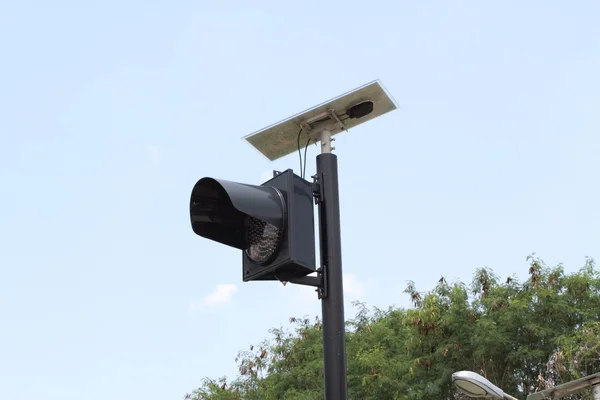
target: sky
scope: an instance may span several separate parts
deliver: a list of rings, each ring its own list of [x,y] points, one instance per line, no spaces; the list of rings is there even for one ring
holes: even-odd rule
[[[469,283],[477,267],[488,267],[501,277],[527,277],[526,257],[534,252],[552,266],[562,262],[569,273],[583,267],[586,257],[600,257],[598,154],[600,150],[600,3],[596,1],[368,1],[291,2],[273,1],[65,1],[0,0],[0,399],[177,399],[199,386],[203,377],[235,376],[237,352],[268,337],[269,328],[287,326],[289,317],[320,315],[320,304],[311,288],[268,282],[241,283],[241,251],[194,236],[189,222],[189,197],[194,183],[207,176],[260,185],[273,170],[298,169],[297,153],[271,163],[240,138],[250,133],[378,78],[401,108],[338,136],[335,145],[339,162],[346,317],[353,317],[352,300],[379,307],[410,305],[403,290],[410,279],[422,290],[430,290],[441,276]],[[308,149],[307,175],[315,172],[316,146]]]

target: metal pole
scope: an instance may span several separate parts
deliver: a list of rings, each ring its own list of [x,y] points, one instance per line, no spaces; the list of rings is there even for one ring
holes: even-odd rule
[[[322,197],[319,206],[319,229],[321,264],[326,275],[327,297],[322,299],[323,341],[325,388],[325,400],[347,400],[347,395],[344,309],[340,219],[337,155],[332,154],[330,131],[324,131],[321,136],[322,154],[317,156],[317,175]]]
[[[592,400],[600,400],[600,384],[596,384],[592,386],[590,391]]]

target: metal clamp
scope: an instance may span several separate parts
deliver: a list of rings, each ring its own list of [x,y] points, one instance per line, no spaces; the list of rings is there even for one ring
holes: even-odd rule
[[[296,284],[306,286],[311,286],[316,288],[318,299],[322,299],[327,298],[327,281],[326,266],[322,266],[321,268],[317,269],[317,276],[308,276],[293,278],[286,281],[281,281],[284,285],[288,283]]]
[[[313,196],[315,204],[316,205],[317,205],[323,202],[324,194],[323,195],[322,179],[320,179],[319,174],[316,174],[312,176],[313,180]]]

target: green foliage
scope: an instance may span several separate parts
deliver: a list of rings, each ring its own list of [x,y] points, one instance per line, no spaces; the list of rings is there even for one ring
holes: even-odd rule
[[[512,276],[502,281],[487,268],[477,269],[470,287],[459,282],[448,284],[443,277],[431,292],[418,292],[414,283],[410,281],[405,291],[410,297],[413,307],[408,309],[369,310],[363,303],[355,303],[357,315],[347,323],[346,343],[349,399],[383,399],[406,400],[460,399],[451,386],[451,373],[461,370],[471,370],[486,377],[510,394],[523,399],[530,393],[600,371],[600,273],[590,258],[579,272],[566,275],[561,265],[548,269],[540,259],[529,256],[529,278],[522,283]],[[269,340],[238,355],[239,375],[234,381],[205,379],[197,390],[185,397],[191,400],[269,400],[273,399],[310,400],[323,398],[322,325],[318,317],[313,320],[291,318],[292,330],[273,329]]]

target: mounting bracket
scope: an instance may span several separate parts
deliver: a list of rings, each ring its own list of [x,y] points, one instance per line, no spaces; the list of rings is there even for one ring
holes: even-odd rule
[[[316,205],[322,203],[323,199],[323,188],[321,184],[321,180],[319,174],[316,174],[312,176],[313,180],[313,186],[312,184],[313,192],[313,196],[315,204]]]
[[[327,298],[327,274],[325,273],[326,265],[321,268],[317,269],[317,276],[308,276],[290,279],[288,282],[294,284],[309,286],[315,287],[318,295],[318,298],[321,299]]]

